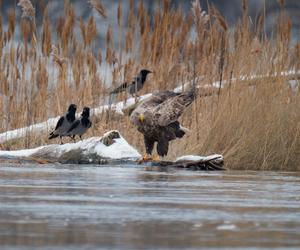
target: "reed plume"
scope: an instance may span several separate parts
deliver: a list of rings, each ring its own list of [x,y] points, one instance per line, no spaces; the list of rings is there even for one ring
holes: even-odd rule
[[[63,67],[64,63],[68,62],[67,61],[67,59],[60,56],[59,57],[59,53],[57,47],[54,45],[51,46],[51,51],[50,55],[52,56],[55,63],[61,68]]]
[[[30,0],[19,0],[19,2],[20,3],[16,4],[22,8],[22,16],[20,17],[24,18],[27,18],[33,21],[35,18],[35,9],[32,4]]]
[[[107,18],[107,12],[100,0],[89,0],[90,5],[104,18]]]

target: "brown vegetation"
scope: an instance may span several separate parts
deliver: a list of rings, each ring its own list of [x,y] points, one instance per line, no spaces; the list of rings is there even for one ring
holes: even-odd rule
[[[216,9],[211,7],[208,13],[203,12],[199,3],[195,1],[190,12],[186,15],[179,9],[171,9],[169,0],[161,1],[162,7],[157,9],[153,16],[149,15],[140,0],[137,15],[135,15],[132,0],[126,28],[122,27],[122,11],[121,0],[116,16],[119,26],[119,32],[114,32],[108,27],[106,39],[106,55],[99,51],[95,53],[93,44],[97,35],[97,25],[92,15],[87,22],[78,17],[69,1],[64,2],[65,14],[54,23],[49,23],[47,7],[44,8],[44,18],[41,31],[37,32],[34,15],[35,10],[24,0],[19,2],[23,9],[23,17],[21,23],[16,22],[15,10],[10,11],[8,29],[4,30],[0,22],[0,105],[2,116],[0,127],[2,132],[47,120],[64,112],[69,103],[77,103],[79,108],[86,106],[97,107],[107,95],[107,85],[117,86],[124,79],[130,79],[142,68],[155,69],[155,74],[151,77],[143,92],[171,89],[186,81],[192,81],[198,76],[196,84],[203,87],[214,82],[226,83],[223,88],[218,88],[214,95],[198,98],[182,117],[182,123],[192,131],[181,140],[172,143],[169,158],[184,154],[197,154],[220,153],[224,155],[226,166],[233,169],[300,170],[300,99],[298,91],[292,91],[287,83],[290,79],[279,73],[291,70],[299,71],[300,61],[300,44],[290,45],[291,23],[282,10],[272,38],[267,38],[264,32],[264,18],[260,16],[254,24],[248,17],[246,1],[243,2],[244,15],[234,28],[230,29],[226,21]],[[100,135],[109,129],[118,129],[128,141],[137,147],[140,151],[144,151],[142,137],[130,123],[128,118],[107,112],[93,118],[94,125],[88,135]],[[29,131],[27,138],[1,145],[7,149],[30,147],[47,143],[47,135],[37,135]],[[110,65],[113,77],[112,83],[106,83],[98,68],[104,63]],[[107,14],[100,1],[88,1],[104,18]],[[20,25],[22,32],[22,41],[18,43],[13,42],[16,25]],[[74,29],[78,25],[82,36],[75,36]],[[248,80],[240,77],[260,76]],[[122,36],[126,40],[122,48]],[[127,96],[120,96],[124,101]],[[113,40],[118,44],[116,49]]]

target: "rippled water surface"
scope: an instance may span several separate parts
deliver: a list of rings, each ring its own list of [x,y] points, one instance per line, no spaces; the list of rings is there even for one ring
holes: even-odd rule
[[[174,170],[164,171],[156,168],[129,166],[44,165],[0,165],[0,249],[53,249],[58,250],[75,249],[234,249],[300,249],[300,173],[248,172],[227,171],[223,172],[199,172],[183,170]]]

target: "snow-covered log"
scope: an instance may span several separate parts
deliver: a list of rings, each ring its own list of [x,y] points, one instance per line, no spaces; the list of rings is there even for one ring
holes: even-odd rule
[[[49,162],[72,163],[76,164],[85,163],[102,164],[117,161],[134,161],[140,158],[141,156],[138,151],[134,148],[122,137],[118,131],[114,130],[106,133],[101,137],[94,137],[73,143],[67,143],[62,145],[58,144],[47,145],[32,149],[28,149],[12,151],[0,151],[0,158],[5,159],[19,159],[45,163]]]
[[[138,151],[134,148],[122,137],[118,131],[114,130],[106,133],[101,137],[94,137],[75,143],[68,143],[63,145],[57,144],[48,145],[31,149],[18,150],[14,151],[0,151],[0,162],[7,163],[38,163],[42,164],[49,163],[76,164],[113,164],[128,163],[137,165],[141,156]],[[148,162],[143,165],[154,167],[173,168],[180,168],[196,170],[224,170],[223,165],[223,156],[214,154],[206,157],[189,155],[180,157],[174,162],[168,161]]]

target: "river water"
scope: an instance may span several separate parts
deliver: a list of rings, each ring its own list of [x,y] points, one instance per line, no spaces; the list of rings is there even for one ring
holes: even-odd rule
[[[84,249],[284,249],[300,249],[300,173],[256,172],[239,172],[235,171],[215,172],[200,172],[174,169],[167,171],[157,168],[128,165],[119,166],[55,165],[2,165],[0,167],[0,249],[49,249],[53,250]]]

